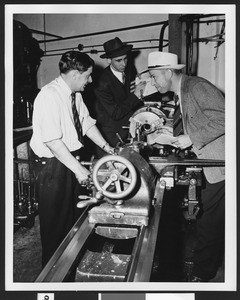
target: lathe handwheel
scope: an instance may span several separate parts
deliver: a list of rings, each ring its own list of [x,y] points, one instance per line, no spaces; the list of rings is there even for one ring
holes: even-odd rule
[[[113,155],[107,155],[98,160],[94,166],[92,175],[94,184],[98,191],[102,192],[104,196],[114,199],[121,199],[129,195],[133,190],[136,185],[137,179],[137,174],[135,168],[132,163],[125,158],[121,156]],[[101,175],[100,174],[102,170],[106,170],[106,174],[105,178],[100,180]]]

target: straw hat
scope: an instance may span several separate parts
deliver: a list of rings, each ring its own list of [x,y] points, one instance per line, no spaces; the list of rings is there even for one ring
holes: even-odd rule
[[[175,54],[166,52],[154,51],[156,52],[151,52],[148,56],[148,68],[149,70],[156,69],[181,69],[185,67],[185,65],[183,64],[178,64],[178,56]]]

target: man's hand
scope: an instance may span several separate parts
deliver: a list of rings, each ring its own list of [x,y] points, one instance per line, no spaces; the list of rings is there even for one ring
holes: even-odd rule
[[[77,181],[78,179],[79,184],[83,185],[87,185],[89,182],[89,175],[91,174],[89,170],[84,167],[80,164],[79,165],[78,171],[75,174]]]
[[[178,148],[183,149],[187,148],[192,145],[192,143],[190,139],[189,135],[186,134],[182,135],[181,135],[175,138],[177,139],[173,142],[172,143],[173,146]]]
[[[115,153],[115,149],[112,147],[107,143],[104,147],[103,150],[109,154],[114,154]]]
[[[135,86],[134,94],[140,99],[144,96],[143,95],[146,85],[146,81],[143,81],[141,82]]]
[[[90,171],[84,167],[79,163],[79,160],[74,157],[64,143],[59,139],[46,143],[46,145],[52,152],[56,158],[60,161],[75,174],[76,178],[81,185],[86,185],[89,183],[89,179]]]
[[[161,127],[156,129],[156,133],[161,134],[166,134],[172,136],[173,136],[173,128],[169,126],[164,125]]]

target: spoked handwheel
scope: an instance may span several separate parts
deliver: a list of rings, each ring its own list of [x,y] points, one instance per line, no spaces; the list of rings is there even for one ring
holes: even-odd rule
[[[124,198],[130,194],[133,190],[136,185],[137,179],[137,173],[135,168],[131,162],[125,158],[121,156],[113,155],[107,155],[98,160],[96,164],[94,165],[92,174],[93,182],[98,191],[102,192],[103,195],[109,198],[114,199],[120,199]]]

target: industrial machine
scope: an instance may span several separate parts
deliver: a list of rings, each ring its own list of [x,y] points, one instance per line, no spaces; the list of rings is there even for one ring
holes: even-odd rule
[[[149,282],[151,277],[155,250],[163,202],[165,191],[173,189],[177,186],[185,186],[186,190],[185,196],[182,202],[182,208],[186,219],[195,220],[199,210],[198,190],[202,184],[202,171],[204,166],[223,166],[225,161],[205,160],[196,159],[190,149],[182,152],[171,146],[171,134],[169,134],[172,125],[171,112],[171,104],[166,108],[169,112],[167,117],[161,103],[145,103],[145,105],[136,111],[131,118],[129,128],[130,142],[124,145],[120,144],[113,155],[107,155],[98,160],[93,160],[89,162],[82,162],[85,166],[89,166],[91,173],[91,179],[88,185],[89,195],[80,195],[79,208],[85,208],[83,213],[38,277],[35,282],[60,282],[64,281],[87,282]]]

